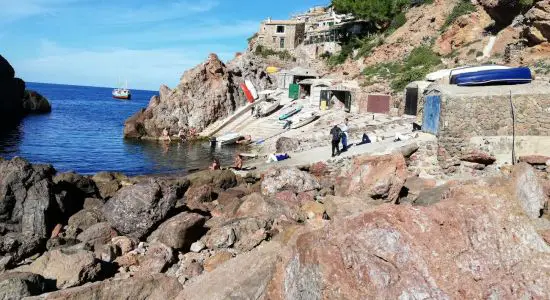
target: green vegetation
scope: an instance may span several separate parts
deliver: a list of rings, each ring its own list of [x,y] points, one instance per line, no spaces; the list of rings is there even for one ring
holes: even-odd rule
[[[533,68],[535,72],[535,73],[547,75],[550,74],[550,61],[538,61],[534,64]]]
[[[437,66],[441,64],[441,60],[439,56],[431,50],[430,46],[422,46],[412,50],[409,56],[401,63],[394,62],[390,63],[382,63],[374,66],[368,67],[363,70],[363,73],[369,82],[375,80],[391,80],[391,89],[397,92],[403,90],[408,83],[422,79]]]
[[[388,33],[390,34],[405,24],[406,22],[407,21],[405,12],[401,12],[394,17],[388,29]]]
[[[374,24],[379,28],[387,28],[392,19],[398,14],[402,12],[410,3],[410,0],[332,0],[332,4],[335,10],[339,13],[351,13],[360,18]]]
[[[357,50],[357,54],[353,58],[357,59],[368,56],[375,47],[382,45],[384,41],[383,36],[379,35],[373,35],[362,38],[355,38],[348,42],[342,45],[342,49],[338,53],[331,55],[328,53],[324,53],[319,57],[326,59],[329,66],[334,66],[342,64],[350,57],[352,57],[354,50]]]
[[[254,52],[255,54],[264,57],[262,58],[266,58],[269,56],[276,56],[280,58],[282,60],[287,60],[294,59],[294,58],[290,53],[288,50],[279,51],[273,50],[269,48],[263,47],[262,45],[258,45],[255,50]]]
[[[480,57],[484,55],[485,54],[481,51],[477,51],[476,53],[476,57]]]
[[[469,56],[475,54],[476,53],[476,49],[472,49],[474,48],[468,50],[470,51],[467,52],[467,56],[468,54]]]
[[[258,36],[258,33],[254,33],[252,36],[247,39],[248,43],[249,43]]]
[[[476,11],[476,5],[472,4],[470,0],[461,0],[453,9],[451,13],[447,18],[442,28],[443,31],[455,22],[455,20],[461,16],[469,14],[475,11]]]

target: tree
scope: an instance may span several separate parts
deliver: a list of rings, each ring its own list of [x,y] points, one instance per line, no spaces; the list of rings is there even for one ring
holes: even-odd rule
[[[386,28],[394,17],[402,11],[410,2],[410,0],[332,0],[332,4],[336,12],[345,14],[350,13],[357,17],[366,21],[375,24],[377,28]]]

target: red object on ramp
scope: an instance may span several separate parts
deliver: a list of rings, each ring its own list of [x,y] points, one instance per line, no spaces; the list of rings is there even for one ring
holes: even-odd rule
[[[252,94],[248,88],[245,83],[241,83],[240,86],[243,91],[244,92],[248,102],[251,103],[255,102],[254,101],[254,96],[253,98]]]

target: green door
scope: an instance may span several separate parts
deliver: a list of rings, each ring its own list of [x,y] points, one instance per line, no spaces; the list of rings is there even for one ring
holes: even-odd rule
[[[290,84],[289,89],[289,98],[293,99],[295,100],[299,98],[299,85],[297,84]]]

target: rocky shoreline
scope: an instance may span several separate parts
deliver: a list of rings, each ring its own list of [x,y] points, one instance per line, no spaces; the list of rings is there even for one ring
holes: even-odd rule
[[[92,176],[56,172],[51,165],[31,165],[20,157],[0,162],[0,299],[62,299],[127,299],[131,298],[170,299],[299,299],[304,297],[356,299],[365,296],[376,298],[421,297],[441,298],[524,297],[545,298],[549,296],[546,287],[550,282],[550,222],[547,211],[550,181],[546,168],[534,168],[526,163],[503,169],[492,177],[472,177],[468,180],[450,180],[443,184],[420,178],[409,171],[414,162],[409,152],[405,157],[400,151],[387,155],[354,157],[338,163],[317,163],[299,168],[270,168],[255,176],[241,177],[228,170],[204,171],[188,175],[127,177],[122,174],[102,172]]]

